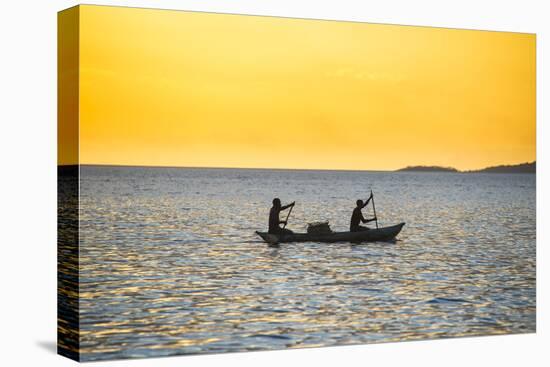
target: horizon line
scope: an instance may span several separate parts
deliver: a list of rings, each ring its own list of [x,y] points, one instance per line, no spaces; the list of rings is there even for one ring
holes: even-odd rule
[[[117,167],[140,168],[169,168],[192,169],[230,169],[253,170],[261,170],[302,171],[326,171],[359,172],[394,172],[397,170],[380,170],[358,169],[349,169],[327,168],[295,168],[249,167],[232,167],[210,166],[186,166],[164,165],[149,165],[117,164],[101,164],[88,163],[84,164],[58,164],[58,167],[85,166],[83,167]]]
[[[455,169],[459,173],[476,171],[494,167],[507,166],[513,166],[525,164],[536,163],[536,158],[535,160],[518,163],[510,163],[487,166],[477,169],[467,169],[461,170],[451,166],[425,165],[410,165],[391,170],[375,169],[352,169],[330,168],[283,168],[261,167],[231,167],[209,166],[187,166],[165,165],[150,165],[128,164],[103,164],[99,163],[71,164],[57,164],[58,167],[83,166],[117,167],[140,168],[170,168],[193,169],[232,169],[255,170],[279,170],[312,171],[331,171],[354,172],[397,172],[404,169],[412,167],[429,167],[448,168]]]

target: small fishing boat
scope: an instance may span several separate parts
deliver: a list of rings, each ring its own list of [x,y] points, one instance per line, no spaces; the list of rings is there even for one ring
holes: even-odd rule
[[[263,240],[269,244],[300,242],[321,242],[325,243],[342,242],[363,242],[386,241],[394,239],[399,233],[405,224],[404,222],[393,226],[384,227],[357,232],[341,232],[319,233],[312,233],[272,234],[265,232],[255,231]]]

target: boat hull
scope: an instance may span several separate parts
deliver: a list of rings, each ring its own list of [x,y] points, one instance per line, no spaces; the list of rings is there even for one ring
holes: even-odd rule
[[[393,240],[399,233],[405,224],[404,222],[396,225],[377,229],[371,229],[367,231],[353,232],[335,232],[324,234],[296,233],[288,234],[272,234],[265,232],[256,231],[257,234],[266,242],[270,244],[281,243],[304,242],[320,242],[324,243],[345,242],[363,242],[386,241]]]

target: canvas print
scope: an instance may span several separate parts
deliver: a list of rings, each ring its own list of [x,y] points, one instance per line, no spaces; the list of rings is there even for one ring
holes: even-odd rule
[[[535,34],[515,33],[101,6],[80,5],[58,13],[58,350],[63,356],[82,361],[285,349],[536,332],[536,197]]]

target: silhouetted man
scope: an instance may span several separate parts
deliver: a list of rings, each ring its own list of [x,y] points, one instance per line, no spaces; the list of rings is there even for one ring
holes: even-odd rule
[[[366,207],[372,198],[372,192],[370,196],[364,204],[362,200],[357,200],[357,206],[354,208],[350,223],[350,231],[353,232],[369,230],[369,227],[361,226],[360,223],[366,223],[371,222],[376,220],[377,218],[375,217],[371,219],[365,219],[362,214],[361,210]]]
[[[288,223],[285,221],[281,221],[279,217],[280,212],[295,205],[295,201],[285,206],[281,206],[281,202],[279,198],[275,198],[273,201],[273,206],[270,210],[269,221],[269,228],[268,233],[276,234],[285,233],[293,233],[290,229],[282,228],[278,225]]]

